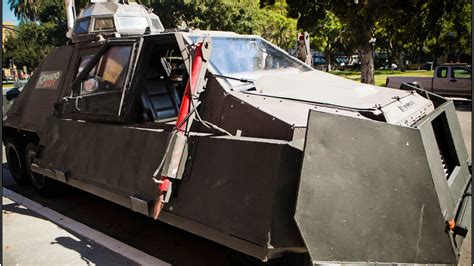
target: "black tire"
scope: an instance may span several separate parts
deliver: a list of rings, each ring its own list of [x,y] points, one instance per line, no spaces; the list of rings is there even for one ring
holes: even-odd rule
[[[45,197],[51,197],[57,195],[58,191],[59,191],[60,183],[57,181],[40,174],[36,173],[31,170],[31,164],[36,156],[37,145],[33,143],[28,143],[25,149],[25,160],[27,163],[28,167],[26,168],[26,172],[28,175],[31,183],[37,192],[41,195]]]
[[[14,179],[14,180],[18,185],[23,186],[28,185],[30,180],[28,175],[26,171],[26,163],[24,153],[23,151],[24,149],[22,144],[13,138],[7,138],[5,142],[5,149],[6,157],[8,165],[10,172]]]

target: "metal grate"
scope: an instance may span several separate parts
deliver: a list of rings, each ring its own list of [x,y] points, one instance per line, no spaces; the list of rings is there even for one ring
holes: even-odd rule
[[[432,125],[436,140],[439,152],[441,159],[443,170],[448,180],[455,167],[460,165],[459,161],[454,145],[446,114],[443,112],[437,117],[432,121]]]

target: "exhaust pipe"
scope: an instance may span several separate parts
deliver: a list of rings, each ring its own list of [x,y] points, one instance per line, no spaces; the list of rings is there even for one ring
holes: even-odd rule
[[[75,18],[76,20],[76,12],[74,2],[74,0],[65,0],[66,9],[67,19],[68,30],[66,34],[67,38],[71,39],[72,38],[72,34]]]

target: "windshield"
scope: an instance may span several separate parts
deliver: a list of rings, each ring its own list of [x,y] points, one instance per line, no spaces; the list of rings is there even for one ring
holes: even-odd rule
[[[273,70],[289,68],[296,69],[302,71],[307,71],[311,69],[267,42],[261,38],[257,37],[233,37],[211,36],[212,42],[212,48],[210,62],[218,73],[224,75],[247,72],[252,72],[266,70]],[[192,41],[196,42],[199,36],[191,36]]]

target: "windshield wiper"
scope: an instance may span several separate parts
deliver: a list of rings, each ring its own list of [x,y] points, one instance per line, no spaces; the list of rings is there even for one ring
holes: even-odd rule
[[[238,78],[230,76],[214,74],[215,77],[229,79],[239,81],[243,83],[249,83],[254,84],[255,82],[255,80],[243,78]]]

